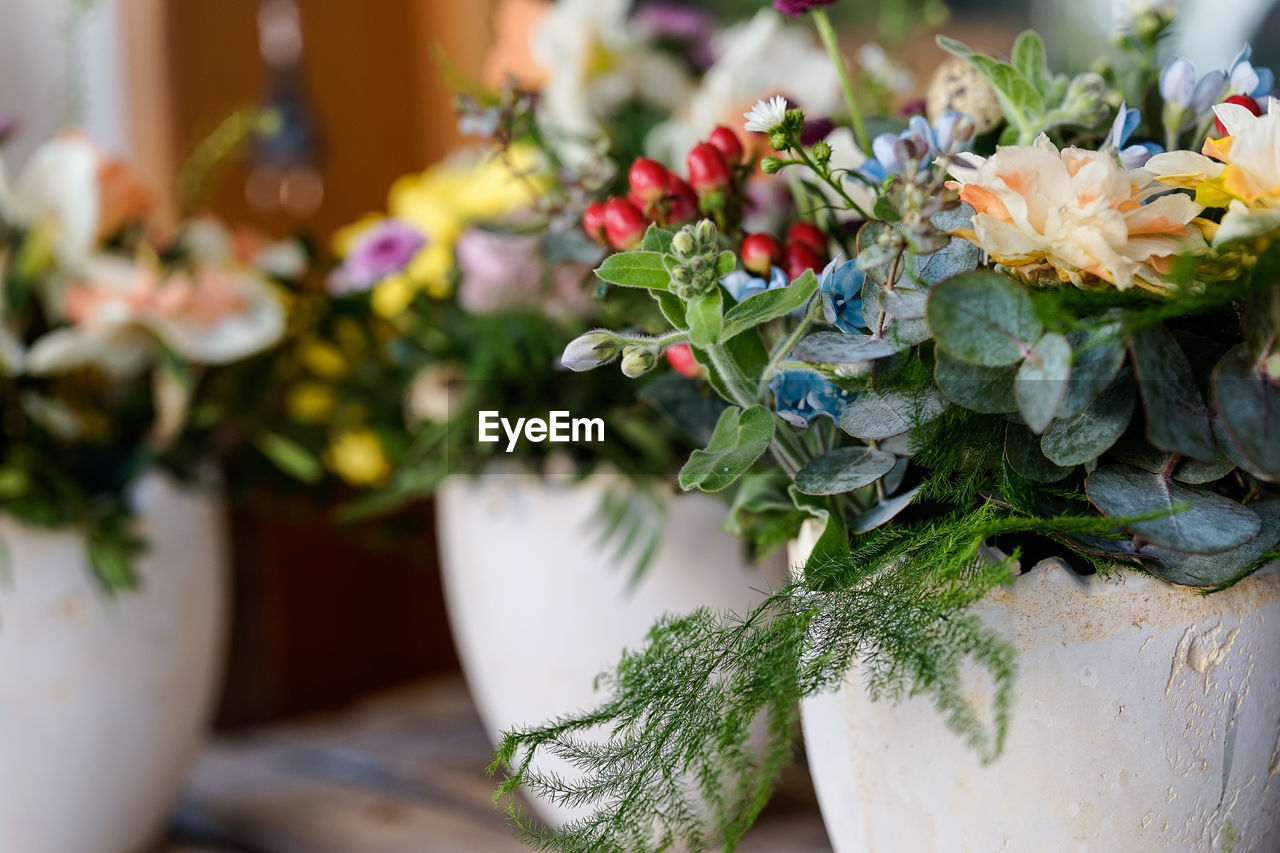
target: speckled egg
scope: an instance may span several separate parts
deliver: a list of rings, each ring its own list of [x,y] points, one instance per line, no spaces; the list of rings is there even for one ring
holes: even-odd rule
[[[931,80],[926,95],[926,110],[930,121],[934,121],[949,108],[970,116],[975,121],[977,134],[983,134],[995,128],[1003,119],[1003,114],[993,89],[979,71],[964,59],[952,57],[939,66]]]

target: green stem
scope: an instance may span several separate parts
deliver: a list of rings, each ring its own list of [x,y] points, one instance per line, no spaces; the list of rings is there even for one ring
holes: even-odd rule
[[[801,322],[787,338],[774,347],[771,357],[762,374],[758,384],[756,394],[757,398],[763,399],[770,379],[777,373],[779,366],[813,323],[816,307],[822,303],[819,297],[812,301]]]
[[[835,65],[841,82],[847,107],[849,111],[857,143],[864,153],[870,156],[871,150],[868,137],[845,60],[840,50],[836,32],[824,8],[819,7],[812,10],[813,19],[823,44]]]

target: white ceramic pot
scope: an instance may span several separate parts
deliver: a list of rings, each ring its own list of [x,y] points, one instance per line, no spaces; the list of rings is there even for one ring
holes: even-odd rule
[[[807,699],[801,708],[808,759],[829,835],[837,853],[896,851],[1038,851],[1221,851],[1268,853],[1280,850],[1280,566],[1267,568],[1229,590],[1207,597],[1136,572],[1124,572],[1110,581],[1077,575],[1061,561],[1045,560],[975,606],[989,625],[1001,631],[1017,649],[1017,679],[1004,755],[986,767],[943,723],[928,698],[913,698],[899,704],[870,701],[854,666],[839,692]],[[969,690],[979,708],[990,695],[976,679]],[[808,551],[793,548],[794,563]]]
[[[148,549],[135,565],[142,587],[113,596],[103,592],[86,563],[84,538],[74,533],[39,530],[0,515],[0,542],[7,551],[7,575],[0,587],[0,851],[7,853],[134,853],[153,840],[206,730],[220,677],[227,615],[228,557],[221,501],[215,492],[188,493],[160,475],[149,475],[137,484],[135,504]]]
[[[535,724],[592,704],[603,698],[593,691],[593,678],[616,663],[623,648],[638,648],[655,621],[665,613],[686,614],[702,606],[744,612],[785,579],[786,567],[781,555],[761,566],[750,565],[739,541],[722,531],[726,510],[722,502],[699,493],[670,497],[661,547],[636,588],[630,588],[630,566],[619,565],[608,547],[598,544],[599,528],[591,522],[610,483],[607,474],[580,483],[518,474],[491,474],[472,479],[458,477],[447,481],[437,496],[437,528],[450,621],[466,679],[487,731],[496,740],[500,732],[516,725]],[[577,814],[536,800],[535,806],[544,819],[557,824]]]

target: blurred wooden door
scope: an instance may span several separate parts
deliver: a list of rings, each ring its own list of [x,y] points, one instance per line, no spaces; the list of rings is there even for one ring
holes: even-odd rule
[[[237,614],[223,723],[238,724],[340,704],[368,690],[455,667],[436,571],[430,513],[421,507],[421,533],[401,549],[370,549],[333,530],[322,517],[264,512],[261,506],[238,509],[234,516],[238,579]],[[335,228],[384,205],[387,188],[397,176],[428,166],[459,142],[445,74],[437,60],[439,49],[464,73],[479,76],[489,35],[492,0],[375,0],[300,0],[304,86],[323,140],[324,203],[303,222],[256,214],[245,200],[246,165],[236,163],[218,177],[210,206],[215,213],[280,235],[302,230],[322,240]],[[183,157],[230,113],[260,103],[269,76],[258,50],[257,0],[126,0],[124,23],[129,48],[135,143],[154,184],[170,187]]]

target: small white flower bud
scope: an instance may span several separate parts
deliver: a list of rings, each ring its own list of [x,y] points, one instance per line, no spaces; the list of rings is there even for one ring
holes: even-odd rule
[[[621,366],[623,374],[629,378],[637,378],[651,371],[657,365],[657,355],[648,347],[633,344],[626,346],[623,350]]]
[[[606,330],[594,330],[579,337],[567,345],[562,355],[561,362],[563,366],[576,372],[588,371],[611,361],[619,354],[621,346],[614,334]]]

